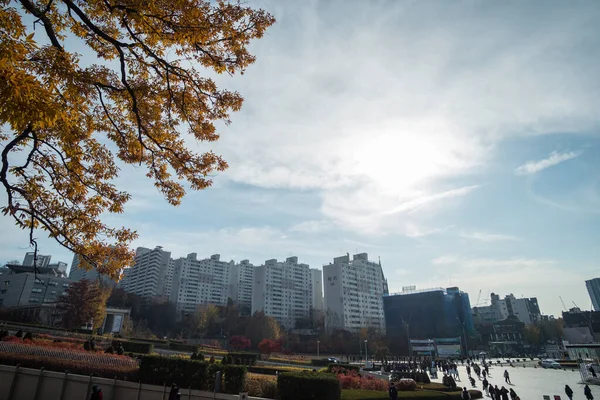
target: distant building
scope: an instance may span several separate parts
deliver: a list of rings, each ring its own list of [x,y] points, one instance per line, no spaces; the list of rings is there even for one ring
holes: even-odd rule
[[[252,312],[263,311],[266,315],[274,317],[286,329],[293,329],[297,320],[309,317],[312,303],[311,284],[311,274],[309,266],[298,262],[298,257],[288,257],[283,263],[273,259],[265,261],[264,265],[254,268],[252,306]]]
[[[139,246],[136,250],[134,265],[126,271],[127,273],[120,286],[126,291],[143,297],[149,299],[165,299],[167,275],[170,262],[170,252],[165,251],[158,245],[155,249],[150,249]]]
[[[79,257],[76,253],[73,258],[70,270],[69,277],[71,279],[74,281],[79,281],[85,279],[92,282],[97,281],[101,279],[104,284],[110,287],[114,287],[117,283],[109,277],[105,275],[100,275],[96,268],[92,267],[91,269],[87,270],[79,267]]]
[[[522,334],[526,324],[516,317],[518,316],[512,315],[503,320],[481,326],[478,330],[481,336],[482,342],[488,345],[491,353],[490,356],[514,356],[523,352],[523,338]]]
[[[391,337],[395,335],[417,339],[431,339],[460,337],[462,342],[475,333],[468,294],[455,287],[445,289],[439,288],[420,290],[406,290],[402,292],[388,295],[383,298],[387,332]]]
[[[595,311],[600,311],[600,278],[594,278],[596,279],[587,280],[586,285],[593,307]]]
[[[380,262],[369,261],[367,253],[361,253],[353,256],[351,261],[349,254],[340,257],[334,258],[333,263],[323,266],[325,329],[341,329],[351,331],[357,331],[363,328],[374,328],[384,332],[386,328],[383,307],[383,296],[388,292],[386,279]]]
[[[322,311],[324,307],[323,302],[324,302],[323,295],[323,275],[322,270],[316,269],[310,269],[311,277],[311,290],[312,302],[311,307],[315,310]]]
[[[36,263],[38,267],[47,267],[50,263],[51,259],[51,255],[43,255],[37,254],[36,258],[37,262]],[[27,252],[25,255],[22,265],[25,266],[33,266],[34,264],[34,257],[35,253],[33,252]]]
[[[231,291],[230,296],[237,306],[239,312],[248,316],[251,312],[252,304],[253,283],[255,266],[248,261],[250,260],[243,260],[239,263],[234,265],[232,270],[231,285]]]
[[[477,326],[502,321],[511,316],[516,317],[525,324],[530,324],[538,322],[542,319],[540,309],[538,303],[537,298],[517,298],[512,294],[507,295],[504,299],[500,299],[499,295],[492,293],[490,306],[474,307],[472,311],[474,321]]]
[[[231,278],[234,266],[233,261],[227,262],[220,261],[220,254],[212,255],[209,259],[197,260],[197,253],[189,253],[186,258],[181,258],[174,261],[174,268],[170,301],[176,304],[177,311],[182,315],[195,313],[199,305],[205,304],[226,305],[231,293]]]
[[[7,265],[8,273],[3,273],[0,277],[0,307],[16,307],[49,303],[55,303],[68,287],[72,281],[65,276],[64,272],[53,268],[45,267],[38,267],[36,272],[33,266],[15,265]]]
[[[578,308],[573,308],[566,312],[562,312],[563,326],[563,334],[565,340],[572,344],[585,344],[594,343],[600,340],[600,311],[582,311]]]

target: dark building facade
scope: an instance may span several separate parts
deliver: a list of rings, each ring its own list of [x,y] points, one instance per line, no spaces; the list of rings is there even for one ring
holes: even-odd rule
[[[386,323],[386,331],[389,337],[397,339],[401,342],[411,339],[426,339],[460,337],[464,339],[465,336],[470,337],[475,333],[468,294],[461,291],[457,288],[439,288],[419,291],[406,291],[401,293],[384,296],[384,312]]]

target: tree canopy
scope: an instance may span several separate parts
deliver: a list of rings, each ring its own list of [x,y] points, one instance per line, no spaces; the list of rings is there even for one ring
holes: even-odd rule
[[[185,194],[184,183],[195,191],[211,186],[210,174],[228,167],[224,159],[210,151],[198,154],[186,145],[187,138],[211,142],[219,138],[214,124],[218,120],[229,122],[230,112],[240,110],[243,99],[239,93],[218,88],[214,81],[201,73],[205,68],[220,73],[240,73],[256,59],[247,49],[251,39],[261,38],[275,19],[267,12],[246,7],[239,2],[196,0],[0,0],[0,140],[2,144],[0,181],[8,197],[2,213],[13,217],[17,226],[28,231],[30,243],[37,250],[34,232],[39,227],[62,245],[80,256],[80,268],[95,266],[102,273],[118,279],[121,268],[129,264],[134,256],[128,246],[137,234],[126,227],[114,228],[102,222],[105,213],[122,213],[130,195],[116,186],[114,180],[119,176],[119,163],[144,166],[150,179],[170,204],[178,205]],[[82,48],[93,56],[84,57],[75,51]]]
[[[108,291],[102,288],[96,283],[83,279],[83,280],[72,282],[65,292],[58,300],[57,307],[57,312],[61,319],[61,323],[65,328],[70,329],[79,328],[93,320],[93,324],[94,328],[98,328],[103,322],[104,313],[106,300],[108,296]]]

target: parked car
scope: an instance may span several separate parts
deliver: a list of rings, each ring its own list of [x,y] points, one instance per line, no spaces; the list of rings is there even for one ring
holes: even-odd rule
[[[562,368],[560,364],[556,361],[551,359],[544,359],[546,360],[542,360],[541,365],[543,368],[547,368],[558,369]]]

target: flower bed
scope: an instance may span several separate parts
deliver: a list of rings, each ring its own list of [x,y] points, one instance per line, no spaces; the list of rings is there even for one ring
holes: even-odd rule
[[[79,360],[56,358],[45,355],[37,355],[8,352],[4,350],[0,352],[0,364],[9,365],[20,365],[21,367],[38,369],[43,368],[47,370],[59,372],[64,372],[68,371],[73,374],[90,375],[94,375],[107,378],[116,378],[126,380],[136,381],[138,368],[137,363],[120,365],[110,364],[99,364],[91,362],[87,360]]]
[[[21,343],[15,342],[5,342],[0,342],[0,353],[4,352],[21,355],[25,355],[39,357],[44,357],[48,359],[65,360],[69,360],[88,363],[100,366],[104,366],[109,365],[114,366],[137,367],[137,362],[129,357],[110,354],[87,352],[82,349],[69,349],[50,347],[39,346],[34,344]]]

